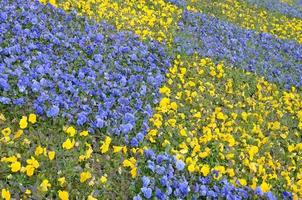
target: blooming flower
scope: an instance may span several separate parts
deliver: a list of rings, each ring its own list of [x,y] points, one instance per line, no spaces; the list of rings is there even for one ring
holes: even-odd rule
[[[50,151],[49,150],[48,155],[49,160],[53,160],[55,157],[55,151]]]
[[[58,181],[61,187],[63,187],[63,186],[66,182],[66,181],[65,177],[60,177],[62,178],[58,178]]]
[[[80,182],[82,183],[91,178],[92,176],[90,172],[88,171],[86,172],[82,172],[80,175]]]
[[[47,192],[48,190],[51,186],[51,185],[47,179],[44,179],[41,184],[40,183],[39,189],[44,192]]]
[[[22,116],[22,117],[19,123],[21,129],[23,129],[27,128],[28,124],[27,120],[27,116]]]
[[[11,195],[9,190],[5,189],[2,189],[1,193],[1,197],[6,200],[10,200],[11,199]]]
[[[68,200],[69,198],[69,193],[67,191],[63,190],[64,191],[59,190],[58,193],[59,198],[62,200]]]
[[[66,140],[62,145],[63,148],[67,150],[69,150],[73,148],[75,144],[75,140],[74,139],[70,140],[69,138],[67,139]]]
[[[28,118],[28,120],[30,123],[35,124],[36,122],[36,115],[33,113],[31,113]]]
[[[100,149],[101,153],[106,153],[109,149],[110,144],[112,139],[110,137],[106,136],[105,140],[101,146]]]
[[[101,176],[100,181],[102,184],[103,184],[107,182],[107,175],[105,174],[106,175]]]
[[[16,172],[20,171],[21,167],[21,163],[17,161],[18,162],[13,162],[10,166],[12,172]]]
[[[9,136],[11,133],[11,129],[8,127],[2,130],[1,131],[1,132],[3,136]]]

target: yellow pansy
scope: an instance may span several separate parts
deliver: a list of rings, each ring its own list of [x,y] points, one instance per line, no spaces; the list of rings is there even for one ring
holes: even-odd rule
[[[17,161],[18,162],[13,162],[10,166],[12,172],[16,172],[20,171],[21,167],[21,163]]]
[[[73,148],[75,144],[75,140],[74,139],[70,140],[69,138],[67,139],[66,140],[62,145],[63,148],[69,150]]]
[[[43,148],[39,145],[40,146],[36,147],[35,151],[35,155],[38,156],[44,153],[44,148]]]
[[[21,137],[24,132],[22,129],[20,129],[15,133],[14,138],[15,139],[17,139]]]
[[[33,113],[31,113],[28,118],[28,121],[33,124],[35,124],[37,120],[35,119],[37,118],[35,114]]]
[[[80,175],[80,182],[82,183],[86,181],[92,177],[91,173],[88,171],[86,172],[82,172]]]
[[[107,175],[105,174],[106,175],[101,176],[100,181],[102,184],[103,184],[107,182]]]
[[[55,157],[55,151],[50,151],[49,150],[48,155],[49,160],[53,160]]]
[[[20,128],[23,129],[27,128],[28,124],[27,120],[27,116],[22,116],[22,117],[19,123]]]
[[[64,191],[59,190],[58,193],[59,198],[62,200],[69,200],[69,193],[67,191],[63,190]]]
[[[66,182],[66,181],[65,177],[62,177],[58,178],[58,181],[61,187],[63,187]]]
[[[2,189],[1,193],[1,197],[6,200],[10,200],[11,199],[11,195],[9,190],[7,189]]]
[[[48,190],[51,186],[51,185],[47,179],[44,179],[41,184],[40,183],[39,189],[44,192],[47,192]]]
[[[80,136],[81,136],[85,137],[89,135],[89,132],[87,131],[82,131],[81,133],[80,131]]]
[[[109,149],[110,144],[112,139],[110,137],[106,136],[105,140],[100,148],[101,153],[106,153]]]
[[[271,187],[269,184],[264,181],[263,181],[260,186],[262,192],[269,192]]]
[[[90,194],[87,198],[87,200],[98,200],[95,198],[91,195]]]
[[[11,133],[11,129],[8,127],[2,130],[1,131],[1,132],[3,136],[9,136]]]
[[[113,151],[114,153],[118,153],[118,152],[122,151],[123,147],[121,146],[113,146]]]
[[[74,137],[76,133],[76,129],[72,126],[68,126],[70,127],[67,127],[65,131],[70,137]]]

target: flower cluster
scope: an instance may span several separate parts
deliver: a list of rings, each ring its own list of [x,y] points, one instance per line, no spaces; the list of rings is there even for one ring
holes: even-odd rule
[[[294,0],[281,0],[272,4],[272,8],[267,8],[268,2],[233,0],[190,0],[138,0],[37,0],[33,1],[17,0],[1,0],[0,8],[0,199],[85,199],[89,200],[104,199],[247,199],[302,199],[302,64],[302,28],[301,13]]]
[[[73,126],[63,126],[59,131],[60,123],[48,120],[44,120],[32,113],[21,117],[17,120],[0,113],[0,150],[1,154],[0,159],[0,169],[1,173],[0,186],[1,192],[0,197],[8,200],[12,198],[18,199],[39,198],[49,198],[65,200],[72,199],[83,199],[94,200],[98,198],[110,199],[115,198],[114,193],[124,191],[117,195],[125,197],[125,193],[129,193],[129,198],[133,196],[126,190],[136,176],[137,170],[135,157],[143,154],[143,150],[138,148],[131,148],[114,144],[118,144],[116,139],[108,137],[97,137],[91,134],[86,130],[79,131]],[[130,174],[128,168],[131,168]]]
[[[136,132],[134,145],[141,141],[147,128],[148,117],[152,115],[152,105],[157,102],[158,88],[163,83],[165,71],[169,65],[169,59],[165,54],[164,50],[158,43],[151,41],[143,43],[132,32],[114,32],[113,28],[103,23],[99,24],[78,16],[74,13],[67,14],[49,4],[45,6],[37,2],[19,0],[14,2],[8,1],[1,1],[0,5],[1,9],[0,26],[1,33],[0,58],[0,86],[1,95],[0,100],[1,104],[29,105],[40,115],[45,114],[49,117],[61,116],[80,126],[86,125],[91,128],[106,131],[107,134],[111,134],[127,136],[131,131]]]
[[[263,194],[260,189],[255,190],[255,191],[247,187],[244,188],[236,187],[224,179],[216,182],[211,176],[204,177],[194,176],[190,176],[185,170],[186,164],[182,161],[166,153],[157,154],[149,148],[145,153],[144,161],[141,167],[143,170],[140,177],[142,181],[137,185],[141,186],[137,195],[133,198],[134,200],[149,199],[155,198],[160,200],[171,199],[198,199],[206,197],[215,199],[219,198],[232,199],[236,199],[259,198],[262,196],[272,200],[276,197],[270,192]]]
[[[282,0],[278,1],[274,0],[268,0],[264,1],[256,0],[247,0],[247,2],[257,7],[262,7],[272,11],[280,12],[280,13],[294,17],[301,18],[302,18],[302,11],[301,6],[302,6],[302,2],[301,1],[300,5],[296,4],[295,5],[295,0]]]
[[[300,197],[302,196],[302,171],[300,151],[301,151],[302,111],[302,98],[293,87],[291,91],[281,91],[276,85],[269,83],[262,78],[258,78],[251,74],[240,70],[227,67],[222,63],[216,65],[209,59],[200,59],[196,55],[189,59],[184,59],[178,56],[167,75],[167,83],[160,90],[163,96],[153,116],[150,120],[152,126],[146,137],[150,142],[150,147],[160,149],[169,152],[186,163],[186,168],[188,172],[201,175],[206,177],[212,172],[220,172],[212,177],[217,180],[226,177],[232,184],[240,186],[248,186],[254,189],[260,188],[262,192],[274,191],[277,195],[287,190]]]
[[[113,23],[118,30],[130,30],[141,36],[142,40],[150,37],[160,42],[165,41],[169,43],[172,42],[173,33],[177,26],[177,21],[181,15],[181,9],[163,0],[152,1],[144,0],[140,1],[130,0],[123,1],[105,0],[91,0],[87,1],[83,0],[63,0],[58,2],[50,0],[39,0],[43,3],[50,3],[67,11],[74,9],[78,11],[78,13],[91,17],[99,21],[104,20]]]
[[[263,76],[269,81],[278,83],[279,85],[289,90],[292,85],[298,88],[302,88],[302,69],[301,64],[302,46],[293,41],[285,41],[264,33],[260,34],[250,30],[246,30],[232,24],[219,20],[219,19],[195,12],[185,11],[183,17],[179,23],[180,29],[177,36],[175,36],[175,44],[180,52],[187,54],[192,54],[196,52],[202,57],[209,57],[217,61],[225,60],[232,65]]]
[[[298,18],[291,17],[275,12],[270,12],[266,9],[262,8],[258,8],[244,1],[238,0],[210,0],[202,1],[192,0],[187,2],[187,7],[189,10],[198,11],[211,15],[230,22],[238,25],[244,28],[249,29],[255,30],[261,33],[268,33],[273,35],[282,39],[289,39],[297,41],[298,43],[302,43],[302,19]]]

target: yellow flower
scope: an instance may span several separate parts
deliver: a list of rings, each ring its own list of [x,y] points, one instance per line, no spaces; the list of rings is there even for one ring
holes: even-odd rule
[[[55,157],[55,151],[49,151],[48,154],[49,160],[53,160]]]
[[[29,117],[28,121],[33,124],[37,123],[36,122],[36,115],[33,113],[32,112],[29,116]]]
[[[10,166],[12,172],[16,172],[20,171],[21,167],[21,163],[17,161],[18,162],[13,162]]]
[[[73,138],[72,141],[68,138],[62,145],[63,148],[69,150],[73,148],[75,144],[75,140]]]
[[[92,177],[91,173],[87,171],[88,172],[82,172],[80,175],[80,182],[82,183],[91,178]]]
[[[269,184],[264,181],[263,181],[261,185],[260,186],[260,187],[263,193],[264,192],[269,192],[271,187],[270,186]]]
[[[87,198],[87,200],[98,200],[95,198],[91,195],[90,194]]]
[[[170,105],[172,109],[176,111],[178,107],[176,102],[172,102]]]
[[[188,136],[187,135],[186,130],[185,129],[181,129],[180,131],[180,135],[184,137]]]
[[[63,190],[64,191],[59,190],[58,193],[60,199],[63,200],[68,200],[69,199],[69,195],[67,191]]]
[[[35,169],[34,166],[31,165],[28,165],[25,167],[26,175],[30,177],[34,174]]]
[[[131,169],[130,173],[133,179],[134,178],[135,178],[137,174],[137,168],[135,167]]]
[[[35,155],[38,156],[44,153],[44,149],[39,145],[40,146],[36,147],[35,151]]]
[[[3,136],[9,136],[11,134],[11,130],[8,126],[7,128],[3,129],[1,132]]]
[[[65,177],[60,177],[62,178],[58,178],[58,181],[61,187],[63,187],[63,186],[66,182],[66,181]]]
[[[26,195],[30,195],[31,194],[31,190],[27,189],[26,189],[25,193]]]
[[[84,136],[85,137],[89,135],[89,132],[87,131],[82,131],[81,133],[80,131],[80,136]]]
[[[295,145],[289,145],[288,147],[288,151],[291,152],[295,150]]]
[[[51,186],[51,185],[47,179],[44,179],[41,184],[40,183],[39,189],[44,192],[47,192],[48,190]]]
[[[268,124],[269,128],[272,130],[279,130],[281,125],[280,126],[280,122],[276,121],[274,122],[272,122]]]
[[[6,162],[4,163],[12,162],[10,163],[17,162],[17,157],[15,156],[11,156],[9,157],[5,157],[1,158],[1,162]]]
[[[105,140],[100,148],[101,153],[106,153],[109,149],[110,144],[112,139],[110,137],[106,136]]]
[[[19,123],[20,128],[23,129],[27,128],[28,124],[27,120],[27,116],[22,116],[22,117]]]
[[[257,146],[254,146],[250,147],[249,151],[248,151],[250,159],[251,160],[253,160],[254,156],[254,155],[258,153],[259,149]]]
[[[201,118],[201,112],[198,112],[194,114],[193,117],[196,118]]]
[[[76,133],[76,129],[72,126],[71,126],[67,128],[65,132],[71,137],[74,137]]]
[[[5,116],[1,113],[0,114],[0,121],[6,121],[6,120]]]
[[[167,87],[165,86],[161,88],[160,87],[159,92],[162,94],[166,94],[164,95],[170,96],[171,90]]]
[[[8,189],[2,189],[1,196],[2,198],[6,200],[10,200],[11,199],[11,195]]]
[[[117,153],[121,151],[123,148],[122,146],[113,146],[113,153]]]
[[[15,133],[14,138],[15,139],[17,139],[21,137],[24,131],[21,129],[20,129]]]
[[[195,171],[195,165],[194,164],[190,164],[188,167],[188,171],[191,173]]]
[[[207,165],[203,165],[200,169],[200,172],[204,175],[202,176],[207,176],[210,172],[210,166],[206,164]]]
[[[27,159],[27,161],[26,161],[28,165],[32,165],[33,167],[37,169],[39,166],[40,166],[38,161],[32,156],[31,155],[31,159]]]
[[[239,182],[242,186],[246,186],[247,185],[247,181],[246,180],[242,178],[242,179],[237,180],[239,181]]]
[[[227,169],[226,172],[230,175],[228,176],[233,177],[235,174],[234,169]]]
[[[100,178],[100,182],[103,184],[107,182],[107,175],[106,174]]]
[[[132,167],[133,165],[133,163],[127,159],[123,161],[123,166],[126,167]]]

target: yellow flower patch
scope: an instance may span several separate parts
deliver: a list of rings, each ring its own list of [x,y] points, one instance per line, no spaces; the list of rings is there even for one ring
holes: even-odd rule
[[[300,43],[302,43],[302,20],[298,18],[291,17],[274,12],[267,11],[263,8],[258,8],[251,5],[246,2],[238,0],[219,0],[203,1],[191,0],[187,2],[189,3],[188,9],[192,11],[197,11],[204,12],[208,14],[231,22],[237,24],[242,27],[248,29],[256,30],[258,32],[262,32],[269,33],[278,37],[282,39],[290,39],[295,40]]]
[[[140,1],[130,0],[121,1],[107,0],[69,0],[61,1],[60,3],[47,0],[40,0],[41,3],[50,3],[67,11],[74,9],[81,15],[84,15],[99,20],[97,21],[105,20],[113,23],[118,30],[129,30],[134,32],[139,35],[143,39],[150,37],[161,42],[164,41],[171,43],[173,39],[173,32],[177,27],[177,22],[180,17],[182,12],[181,9],[163,0],[152,1],[146,0],[138,0]]]
[[[186,163],[188,171],[206,176],[212,172],[216,172],[213,178],[218,179],[226,176],[233,184],[246,185],[255,189],[258,185],[264,191],[273,190],[276,185],[281,186],[285,190],[302,195],[302,155],[302,143],[300,143],[301,132],[298,126],[301,122],[302,96],[294,87],[291,91],[282,91],[274,84],[268,82],[262,78],[241,70],[228,67],[222,63],[216,64],[207,58],[200,58],[193,56],[189,61],[183,61],[179,55],[167,75],[168,82],[161,88],[162,99],[158,105],[154,114],[150,121],[152,125],[146,137],[150,142],[150,146],[165,143],[164,148]],[[124,165],[131,165],[127,161]],[[177,105],[177,110],[172,104]]]

